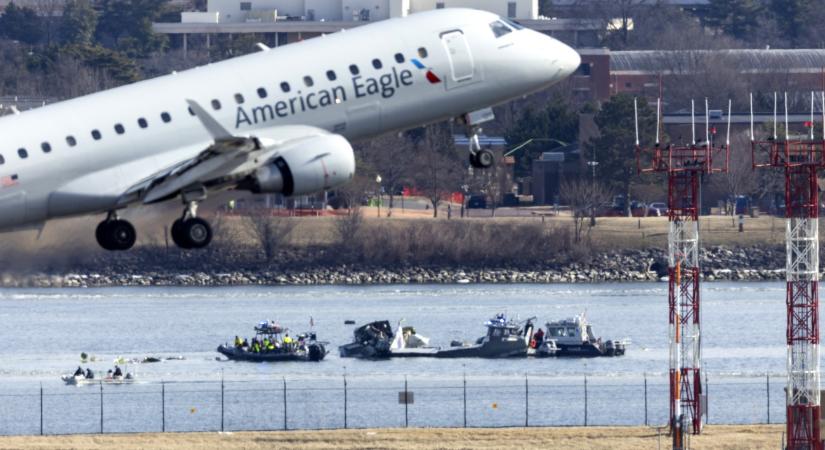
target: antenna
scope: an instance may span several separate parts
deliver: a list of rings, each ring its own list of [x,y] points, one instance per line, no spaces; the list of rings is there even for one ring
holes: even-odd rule
[[[660,115],[661,99],[657,98],[656,124],[656,140],[655,142],[657,146],[659,145],[660,141]]]
[[[695,146],[696,142],[695,120],[695,100],[691,98],[691,114],[692,136],[692,145]]]
[[[773,139],[776,140],[777,138],[777,121],[778,123],[777,114],[777,94],[778,93],[774,92],[774,115],[773,126],[774,124]]]
[[[705,120],[706,136],[705,134],[706,140],[706,146],[710,146],[709,122],[709,111],[708,100],[706,96],[705,100],[706,112],[705,116]]]
[[[784,99],[785,121],[785,140],[788,141],[789,139],[788,116],[788,107],[787,96],[787,92],[785,92],[784,95]]]
[[[753,106],[753,94],[751,91],[750,96],[750,136],[752,143],[754,140],[754,127]]]
[[[727,146],[729,149],[730,143],[730,131],[731,117],[732,105],[732,101],[733,100],[729,99],[727,123],[726,148]]]
[[[814,127],[815,129],[814,122],[814,93],[815,92],[811,91],[811,100],[810,121],[810,125],[811,123],[810,132],[810,140],[814,140]]]
[[[634,98],[634,112],[635,134],[635,143],[637,147],[640,145],[639,138],[638,117],[638,115],[637,98]],[[823,113],[825,114],[825,109]]]

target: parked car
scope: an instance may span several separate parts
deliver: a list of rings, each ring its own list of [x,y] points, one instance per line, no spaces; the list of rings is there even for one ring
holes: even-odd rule
[[[668,212],[668,209],[666,204],[662,202],[654,202],[648,205],[648,216],[655,216],[653,217],[662,216],[666,216]]]
[[[467,205],[467,209],[486,209],[487,205],[486,198],[484,195],[471,195],[468,200]]]

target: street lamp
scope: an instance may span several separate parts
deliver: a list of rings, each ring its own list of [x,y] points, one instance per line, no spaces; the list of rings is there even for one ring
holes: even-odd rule
[[[380,218],[381,216],[381,212],[380,208],[381,204],[381,185],[382,179],[380,175],[381,174],[377,175],[375,180],[378,185],[377,196],[377,217]]]
[[[588,161],[586,164],[592,168],[592,179],[591,205],[591,215],[590,226],[593,227],[596,225],[595,215],[595,211],[596,187],[596,167],[599,163],[595,159],[595,153],[594,156],[594,160]]]

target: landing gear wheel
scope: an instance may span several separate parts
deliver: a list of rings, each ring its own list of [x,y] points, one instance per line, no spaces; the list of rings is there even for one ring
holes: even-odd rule
[[[128,221],[122,220],[107,220],[100,223],[96,229],[96,238],[100,246],[105,249],[110,251],[121,250],[119,251],[127,250],[133,247],[136,241],[136,233],[135,229]]]
[[[183,219],[178,219],[173,222],[171,229],[171,236],[173,241],[178,247],[183,249],[187,249],[191,248],[188,242],[184,238],[182,230],[183,226]]]
[[[189,249],[196,249],[205,247],[212,241],[212,231],[208,222],[203,219],[196,217],[184,220],[178,219],[173,224],[171,232],[173,240],[180,248]]]
[[[475,158],[479,168],[483,168],[485,169],[491,167],[494,163],[494,156],[492,152],[488,150],[481,150],[476,153]]]

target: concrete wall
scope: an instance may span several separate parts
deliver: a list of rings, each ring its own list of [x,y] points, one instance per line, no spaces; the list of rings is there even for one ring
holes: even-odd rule
[[[313,20],[336,21],[342,21],[342,16],[343,0],[305,0],[305,8],[308,20],[309,18],[309,11],[314,10],[314,16]]]
[[[347,21],[360,20],[357,16],[361,10],[369,10],[369,21],[383,20],[390,18],[390,0],[343,0],[342,20]]]
[[[411,6],[410,13],[435,9],[437,3],[443,3],[446,8],[471,8],[489,11],[504,17],[508,17],[508,4],[512,2],[516,4],[516,14],[514,19],[536,19],[538,16],[538,0],[410,0]]]

